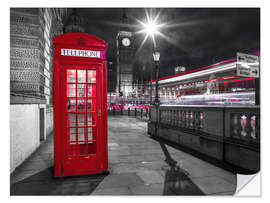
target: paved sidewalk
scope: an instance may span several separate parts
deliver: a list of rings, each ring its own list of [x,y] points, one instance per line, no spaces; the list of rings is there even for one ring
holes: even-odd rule
[[[19,167],[11,174],[11,194],[14,195],[232,195],[236,188],[236,175],[208,163],[193,156],[168,146],[167,147],[168,151],[173,159],[178,162],[178,167],[169,166],[164,160],[166,158],[158,142],[150,138],[147,134],[147,123],[131,117],[123,116],[110,116],[108,120],[108,138],[109,160],[109,175],[90,176],[68,177],[57,179],[53,178],[53,136],[51,136],[42,144],[38,150],[34,153]]]

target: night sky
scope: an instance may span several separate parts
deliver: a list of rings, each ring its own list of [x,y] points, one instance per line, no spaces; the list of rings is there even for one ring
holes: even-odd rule
[[[260,8],[161,8],[150,10],[154,15],[160,12],[158,23],[166,23],[166,26],[158,30],[169,38],[169,41],[159,36],[156,37],[158,47],[161,54],[160,61],[160,77],[162,77],[174,74],[174,68],[179,65],[184,66],[189,70],[212,64],[218,62],[235,57],[237,52],[250,53],[260,50]],[[77,8],[77,15],[84,18],[84,24],[87,33],[94,35],[106,41],[109,46],[106,59],[116,61],[116,36],[119,30],[123,12],[123,8]],[[132,31],[136,32],[142,29],[140,24],[135,20],[146,21],[145,8],[126,8],[125,10],[130,22]],[[149,37],[142,49],[137,52],[136,59],[145,67],[152,63],[151,48],[151,41]],[[138,47],[144,38],[145,34],[136,34],[136,43]]]

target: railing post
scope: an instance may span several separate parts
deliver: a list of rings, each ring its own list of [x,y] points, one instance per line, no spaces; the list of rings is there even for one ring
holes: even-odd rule
[[[226,154],[225,156],[226,150],[225,137],[226,129],[227,125],[226,127],[226,119],[225,121],[226,117],[226,110],[224,106],[222,109],[222,120],[223,124],[222,135],[223,139],[222,137],[222,158],[223,162],[226,162]]]
[[[134,115],[136,118],[136,109],[135,107]]]
[[[143,108],[141,108],[141,119],[143,115]]]
[[[255,80],[255,105],[260,105],[260,80],[261,79],[257,78]]]
[[[128,116],[130,116],[130,108],[128,108]]]
[[[113,107],[113,115],[115,115],[115,107]]]
[[[156,109],[156,118],[155,131],[155,136],[158,137],[158,132],[159,124],[158,126],[159,122],[159,105],[155,105]]]

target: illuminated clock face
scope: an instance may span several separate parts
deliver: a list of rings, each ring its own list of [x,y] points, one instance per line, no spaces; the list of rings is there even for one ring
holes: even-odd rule
[[[130,45],[130,40],[127,38],[123,38],[122,40],[122,44],[127,47],[128,46]]]

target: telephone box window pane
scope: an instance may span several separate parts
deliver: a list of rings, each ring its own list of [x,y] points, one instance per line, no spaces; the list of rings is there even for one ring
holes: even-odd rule
[[[96,110],[95,106],[96,104],[96,100],[94,99],[88,99],[88,107],[87,111],[90,112],[91,112]]]
[[[96,101],[95,99],[91,99],[91,101],[89,98],[88,103],[88,107],[87,111],[88,117],[88,126],[95,125],[96,125],[95,119],[96,115]]]
[[[92,127],[90,128],[88,128],[88,141],[91,142],[92,142],[93,138],[93,136]]]
[[[83,113],[81,113],[77,115],[78,117],[78,126],[77,124],[78,127],[82,126],[86,126],[85,114]]]
[[[67,70],[67,82],[72,82],[70,83],[76,82],[76,70]]]
[[[76,114],[74,113],[69,113],[67,117],[67,125],[68,129],[70,127],[76,127]]]
[[[78,141],[80,142],[85,140],[85,129],[83,128],[78,128]]]
[[[96,97],[96,85],[90,84],[92,85],[88,85],[88,87],[87,90],[88,88],[88,92],[87,96],[90,97]]]
[[[86,71],[84,70],[78,70],[78,74],[77,79],[78,79],[78,83],[85,83],[86,81]]]
[[[84,88],[86,88],[85,84],[78,84],[77,87],[77,97],[85,97],[86,95],[86,89]]]
[[[96,71],[94,70],[88,70],[88,78],[87,82],[90,83],[96,83]]]
[[[76,112],[76,99],[67,98],[67,112]]]
[[[93,105],[92,100],[89,100],[88,98],[88,102],[87,111],[90,112],[92,111]]]
[[[77,106],[78,112],[85,112],[84,109],[85,111],[84,104],[84,99],[77,99]]]
[[[68,128],[68,138],[69,140],[67,141],[71,142],[75,142],[76,140],[76,128]]]
[[[88,122],[88,126],[92,126],[96,124],[95,119],[94,120],[95,113],[88,113],[88,117],[87,122]]]
[[[69,84],[67,87],[67,97],[75,97],[76,95],[76,85],[74,84]]]

